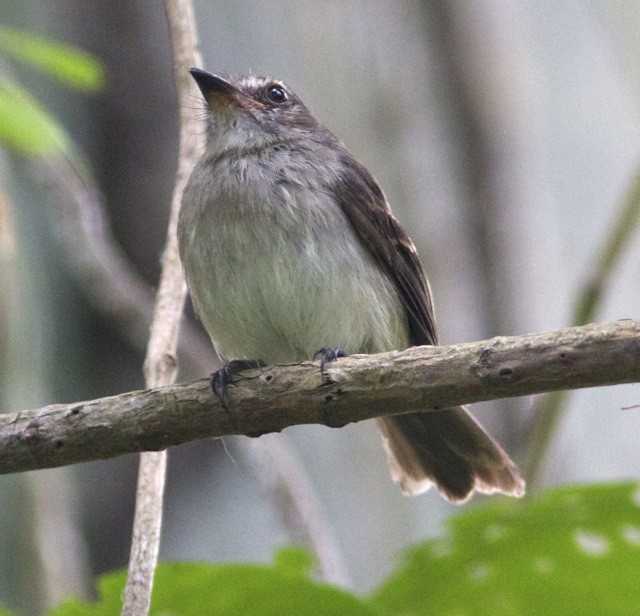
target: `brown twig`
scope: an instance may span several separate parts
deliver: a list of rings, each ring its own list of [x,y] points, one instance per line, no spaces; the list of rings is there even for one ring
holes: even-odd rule
[[[178,163],[159,288],[156,298],[155,310],[144,367],[147,386],[156,387],[174,382],[177,374],[176,350],[186,291],[186,287],[177,246],[177,222],[184,188],[204,144],[200,120],[188,110],[188,99],[196,95],[196,89],[188,74],[189,67],[202,65],[198,49],[194,15],[190,0],[166,0],[165,6],[173,45],[174,75],[179,100],[180,128]],[[123,616],[145,616],[149,611],[154,573],[158,558],[166,467],[166,452],[148,452],[141,455],[131,551],[127,581],[124,593]]]
[[[237,434],[254,435],[279,431],[290,425],[315,423],[337,428],[355,421],[401,412],[437,410],[468,403],[560,390],[600,386],[640,381],[640,321],[624,320],[516,337],[499,337],[487,341],[439,347],[420,347],[368,356],[354,356],[327,367],[328,383],[321,378],[317,364],[307,363],[291,366],[274,366],[241,373],[229,393],[231,410],[224,410],[211,392],[207,380],[124,394],[92,401],[60,405],[0,416],[0,474],[112,457],[136,451],[156,451],[196,439]]]

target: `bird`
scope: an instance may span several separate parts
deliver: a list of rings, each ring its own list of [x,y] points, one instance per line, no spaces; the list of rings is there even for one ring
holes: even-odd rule
[[[270,77],[219,75],[195,68],[190,71],[204,99],[207,142],[185,188],[178,226],[179,249],[193,305],[219,356],[229,362],[211,378],[215,390],[226,404],[226,389],[236,371],[246,366],[298,362],[321,356],[321,366],[349,353],[373,353],[439,343],[432,294],[415,246],[394,215],[382,189],[368,169],[354,158],[334,133],[317,120],[300,98],[283,81]],[[516,465],[463,406],[438,411],[414,412],[376,418],[392,478],[406,495],[420,494],[434,484],[445,499],[458,504],[466,502],[474,492],[523,496],[526,485]]]

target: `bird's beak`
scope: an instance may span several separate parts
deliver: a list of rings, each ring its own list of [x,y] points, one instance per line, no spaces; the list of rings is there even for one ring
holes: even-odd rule
[[[216,105],[224,105],[243,106],[243,97],[239,90],[233,85],[222,77],[212,74],[197,68],[191,68],[189,71],[198,86],[209,106]]]
[[[191,68],[189,72],[193,77],[202,93],[206,97],[215,94],[231,96],[237,93],[237,89],[233,85],[223,78],[212,74],[197,68]]]

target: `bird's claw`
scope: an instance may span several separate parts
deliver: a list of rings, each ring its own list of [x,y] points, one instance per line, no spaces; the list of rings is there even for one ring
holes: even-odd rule
[[[348,355],[347,351],[340,347],[322,347],[317,349],[313,356],[313,361],[319,356],[321,356],[321,360],[320,365],[321,375],[325,376],[325,366],[326,364],[334,361],[339,358],[347,357]]]
[[[221,368],[211,374],[211,387],[214,393],[219,399],[224,409],[228,411],[228,399],[227,394],[228,386],[233,383],[233,375],[243,370],[259,368],[265,365],[261,360],[234,360],[227,363]]]

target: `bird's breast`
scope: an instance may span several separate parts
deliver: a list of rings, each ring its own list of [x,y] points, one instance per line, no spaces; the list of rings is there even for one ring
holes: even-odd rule
[[[180,245],[188,284],[196,310],[220,354],[226,359],[260,359],[267,363],[286,363],[310,359],[317,348],[324,346],[340,346],[351,352],[372,352],[407,346],[406,317],[393,285],[382,272],[360,240],[330,191],[310,187],[303,182],[271,181],[258,177],[253,179],[245,169],[242,182],[231,189],[220,184],[209,192],[207,200],[191,223],[181,220]]]

